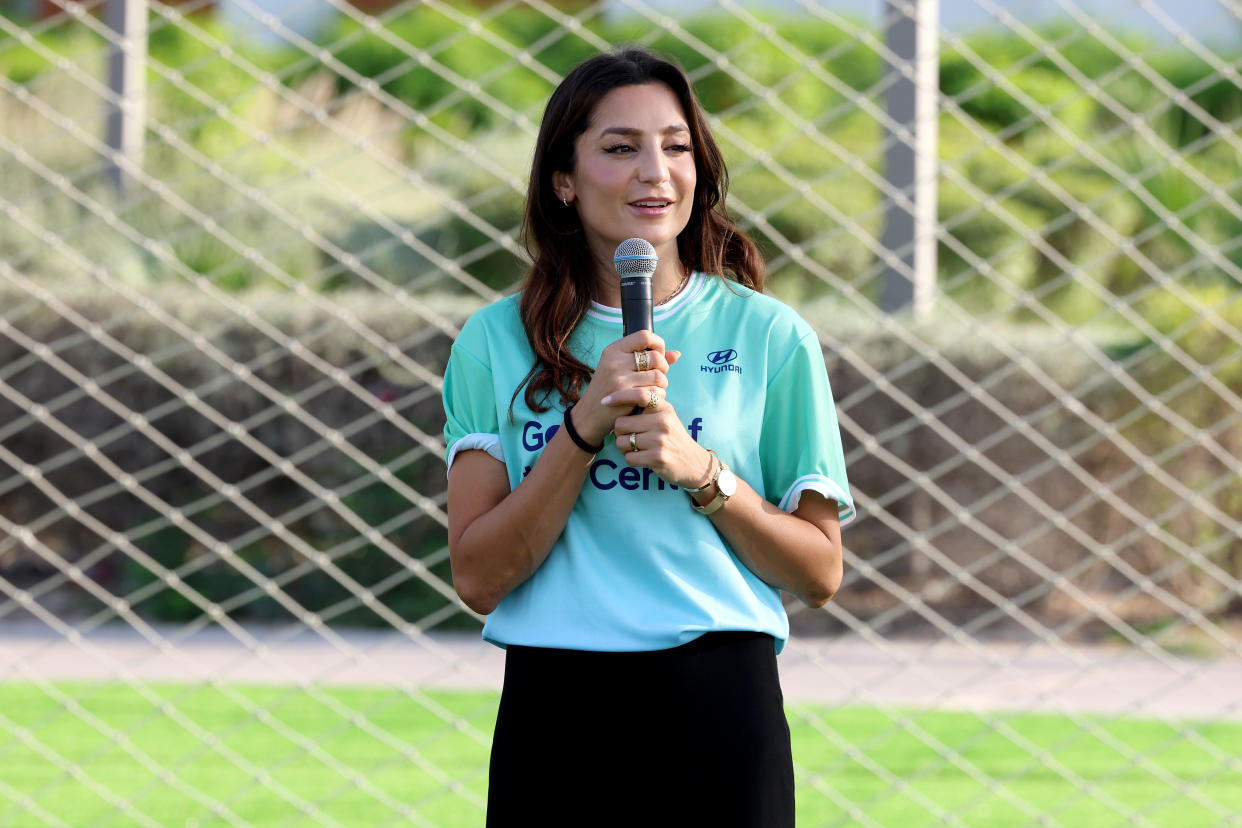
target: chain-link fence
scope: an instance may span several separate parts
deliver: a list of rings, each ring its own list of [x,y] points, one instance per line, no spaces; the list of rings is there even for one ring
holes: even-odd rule
[[[1242,138],[1242,7],[1234,0],[1100,5],[979,0],[677,4],[553,2],[160,2],[7,3],[0,29],[0,693],[0,824],[481,825],[499,653],[477,643],[478,620],[456,601],[448,576],[440,384],[448,348],[466,315],[516,285],[526,260],[517,232],[530,154],[545,98],[570,66],[603,49],[634,41],[675,56],[694,80],[731,168],[730,206],[766,251],[772,292],[796,306],[819,332],[835,390],[860,520],[846,531],[846,583],[822,612],[790,607],[795,636],[782,660],[797,762],[800,825],[1207,826],[1242,824]]]

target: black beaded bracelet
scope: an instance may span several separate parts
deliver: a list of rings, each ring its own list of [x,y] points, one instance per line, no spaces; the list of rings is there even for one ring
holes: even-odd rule
[[[565,430],[571,439],[578,448],[587,453],[593,455],[597,454],[604,448],[603,444],[596,446],[589,444],[577,431],[573,424],[570,414],[576,404],[576,401],[565,410],[563,423]]]

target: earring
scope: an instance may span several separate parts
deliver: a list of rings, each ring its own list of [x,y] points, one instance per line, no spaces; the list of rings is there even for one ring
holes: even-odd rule
[[[568,207],[568,202],[567,200],[563,195],[561,199],[563,204],[566,207]]]

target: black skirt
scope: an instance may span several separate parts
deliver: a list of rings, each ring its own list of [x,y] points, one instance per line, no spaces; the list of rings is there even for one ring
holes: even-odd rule
[[[529,826],[723,826],[783,828],[794,826],[793,774],[789,732],[777,672],[773,637],[758,632],[710,633],[674,649],[632,653],[609,653],[510,646],[491,755],[487,820],[488,828],[525,828]]]

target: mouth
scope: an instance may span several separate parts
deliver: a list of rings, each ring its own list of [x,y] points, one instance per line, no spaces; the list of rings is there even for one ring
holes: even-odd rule
[[[665,199],[644,199],[632,202],[628,205],[642,215],[651,216],[661,216],[667,213],[670,209],[673,203],[669,200]]]

